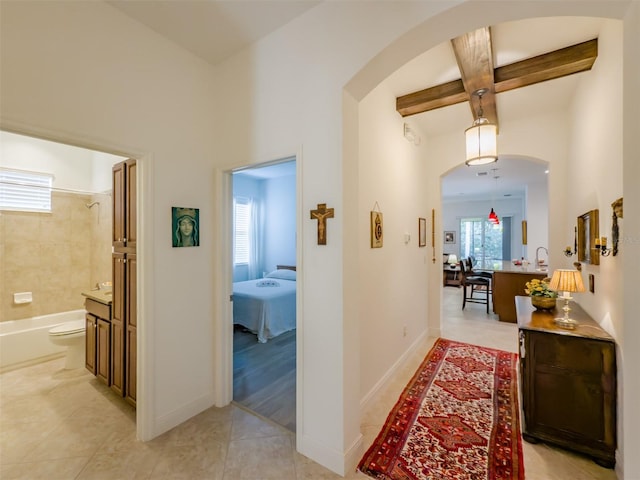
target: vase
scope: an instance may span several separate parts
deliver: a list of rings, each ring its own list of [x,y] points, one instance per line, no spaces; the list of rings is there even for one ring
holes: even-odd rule
[[[556,298],[554,297],[530,296],[532,305],[539,310],[551,310],[555,308],[556,304]]]

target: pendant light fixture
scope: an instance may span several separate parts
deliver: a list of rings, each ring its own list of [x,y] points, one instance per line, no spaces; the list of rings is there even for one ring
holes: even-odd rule
[[[471,94],[479,96],[479,108],[478,115],[471,127],[465,130],[466,148],[466,160],[465,162],[467,166],[482,165],[498,161],[497,150],[497,126],[489,122],[489,120],[483,117],[482,100],[482,96],[489,90],[485,89],[480,89]]]
[[[492,206],[490,213],[489,213],[488,217],[488,221],[494,225],[499,225],[500,223],[499,219]],[[492,193],[492,205],[494,204],[494,194],[497,189],[497,179],[499,178],[496,173],[498,169],[493,169],[493,175],[495,182],[495,188],[493,192]]]

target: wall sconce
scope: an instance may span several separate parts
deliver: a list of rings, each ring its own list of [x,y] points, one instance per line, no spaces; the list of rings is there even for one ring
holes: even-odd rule
[[[564,252],[565,256],[570,257],[575,254],[577,253],[577,227],[574,227],[574,244],[573,251],[570,246],[568,246],[564,249],[563,254]]]
[[[595,245],[594,249],[599,250],[600,255],[605,257],[610,255],[610,254],[612,250],[611,248],[607,248],[607,237],[602,237],[600,238],[596,237],[595,240]]]

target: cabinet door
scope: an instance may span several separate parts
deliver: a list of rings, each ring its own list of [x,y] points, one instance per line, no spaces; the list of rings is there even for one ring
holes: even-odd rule
[[[136,160],[130,159],[125,162],[126,172],[126,188],[124,193],[125,199],[126,213],[124,221],[125,223],[125,244],[129,251],[136,249],[137,241],[137,173]]]
[[[112,309],[111,334],[111,388],[120,395],[123,395],[124,387],[125,337],[126,301],[126,255],[123,253],[114,253],[112,260],[113,267]]]
[[[97,378],[107,385],[110,385],[110,358],[111,354],[110,347],[111,347],[110,342],[111,334],[110,329],[110,322],[103,319],[97,319],[97,337],[96,374]]]
[[[96,333],[97,323],[97,318],[87,312],[85,315],[86,326],[85,347],[85,368],[94,375],[96,375],[96,341],[97,337]]]
[[[113,247],[118,248],[125,246],[126,233],[125,228],[125,223],[126,205],[125,201],[126,173],[125,162],[121,162],[113,166],[112,175],[112,200],[113,204],[112,217],[113,222],[112,229],[112,243]]]
[[[127,254],[126,259],[126,338],[125,379],[126,385],[125,392],[125,396],[128,402],[135,405],[136,401],[137,361],[137,275],[136,271],[137,265],[137,259],[136,254]]]
[[[126,382],[125,397],[128,402],[135,406],[136,405],[137,389],[137,328],[127,328],[126,349],[127,347],[126,364],[126,376],[125,378]]]

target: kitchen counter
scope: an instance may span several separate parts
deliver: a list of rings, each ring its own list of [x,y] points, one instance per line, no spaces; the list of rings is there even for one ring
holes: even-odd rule
[[[488,262],[484,264],[479,264],[474,266],[474,270],[498,272],[505,272],[519,274],[544,274],[548,273],[547,268],[543,270],[537,270],[532,263],[526,266],[521,266],[515,265],[510,261],[495,261],[493,262]]]
[[[90,290],[81,292],[82,295],[93,300],[106,305],[112,305],[112,290]]]

